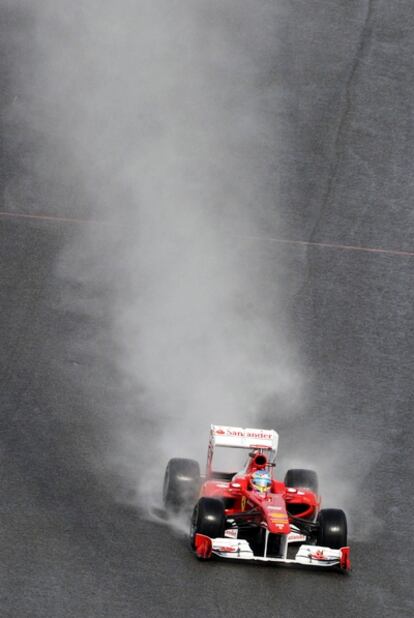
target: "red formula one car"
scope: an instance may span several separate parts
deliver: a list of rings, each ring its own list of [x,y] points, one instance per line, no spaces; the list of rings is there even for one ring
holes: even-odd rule
[[[214,556],[233,559],[297,564],[329,568],[350,569],[350,557],[347,542],[347,525],[345,513],[338,509],[320,509],[317,475],[313,470],[293,469],[287,471],[284,483],[273,478],[274,463],[278,444],[278,434],[273,430],[268,430],[211,425],[206,472],[205,476],[201,477],[198,461],[174,458],[168,462],[164,480],[163,497],[165,508],[171,512],[192,512],[190,535],[193,550],[200,559],[208,559]],[[212,469],[218,450],[223,451],[217,447],[248,450],[247,462],[240,472],[223,472]]]

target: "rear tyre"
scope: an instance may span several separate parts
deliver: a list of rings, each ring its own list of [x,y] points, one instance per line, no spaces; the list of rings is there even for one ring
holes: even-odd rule
[[[169,461],[165,472],[163,490],[163,501],[166,509],[173,512],[178,512],[184,510],[191,510],[197,498],[201,482],[199,465],[197,461],[189,459],[175,458]]]
[[[191,543],[194,549],[194,544],[195,534],[199,533],[207,536],[213,538],[223,537],[225,528],[225,511],[223,502],[217,499],[202,497],[197,503],[194,509],[192,517],[190,536]]]
[[[286,473],[285,477],[284,482],[287,487],[302,489],[307,489],[317,494],[318,492],[318,479],[317,474],[315,471],[307,469],[289,469]]]
[[[322,509],[319,513],[317,521],[319,525],[319,528],[317,536],[317,544],[323,546],[329,547],[333,549],[338,549],[347,546],[347,522],[345,512],[339,509]]]

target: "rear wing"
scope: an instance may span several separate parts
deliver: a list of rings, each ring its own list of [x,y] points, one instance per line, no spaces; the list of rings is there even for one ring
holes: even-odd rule
[[[277,432],[271,429],[244,428],[238,427],[218,425],[211,425],[208,450],[207,467],[207,476],[211,471],[211,466],[214,449],[216,446],[233,448],[260,449],[272,451],[272,459],[276,457],[279,437]]]

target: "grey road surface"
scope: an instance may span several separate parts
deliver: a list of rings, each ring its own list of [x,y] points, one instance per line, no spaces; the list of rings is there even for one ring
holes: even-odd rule
[[[282,3],[285,26],[273,78],[283,85],[284,99],[268,103],[283,136],[278,202],[283,211],[283,238],[311,244],[284,244],[264,238],[249,245],[249,252],[264,251],[268,260],[286,264],[287,296],[283,303],[295,325],[298,351],[311,385],[307,413],[279,421],[270,409],[264,421],[281,431],[282,457],[293,448],[305,448],[307,453],[326,436],[328,458],[355,489],[349,508],[353,569],[352,575],[218,563],[203,564],[194,559],[183,536],[142,517],[139,508],[115,500],[111,488],[118,480],[100,470],[112,428],[105,423],[105,411],[117,404],[120,385],[110,361],[112,344],[106,337],[106,311],[95,311],[94,319],[62,301],[66,296],[88,298],[105,308],[105,289],[85,289],[61,277],[55,267],[61,251],[83,224],[54,220],[20,218],[16,215],[33,212],[33,200],[15,204],[13,216],[0,214],[0,478],[0,615],[5,618],[91,618],[181,616],[315,616],[396,617],[413,615],[412,570],[413,443],[414,255],[412,189],[414,152],[413,103],[414,6],[407,1],[331,2],[301,0]],[[6,3],[1,9],[2,167],[0,172],[5,212],[9,188],[22,173],[26,178],[37,136],[23,135],[9,111],[17,95],[8,66],[24,49],[25,13]],[[36,204],[36,212],[66,217],[65,204],[45,204]]]

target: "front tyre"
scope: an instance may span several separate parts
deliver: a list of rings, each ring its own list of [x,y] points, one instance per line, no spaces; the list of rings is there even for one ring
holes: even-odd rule
[[[197,498],[201,482],[199,463],[195,460],[180,458],[174,458],[169,461],[165,472],[163,490],[163,500],[165,508],[169,511],[176,512],[184,510],[191,510]]]
[[[318,516],[317,522],[319,526],[317,537],[317,544],[325,547],[329,547],[333,549],[339,549],[347,546],[347,522],[345,512],[339,509],[322,509]]]
[[[216,538],[223,537],[225,528],[225,513],[223,501],[216,499],[203,497],[200,498],[195,507],[193,512],[191,524],[190,538],[193,549],[195,536],[198,532],[213,539]]]

